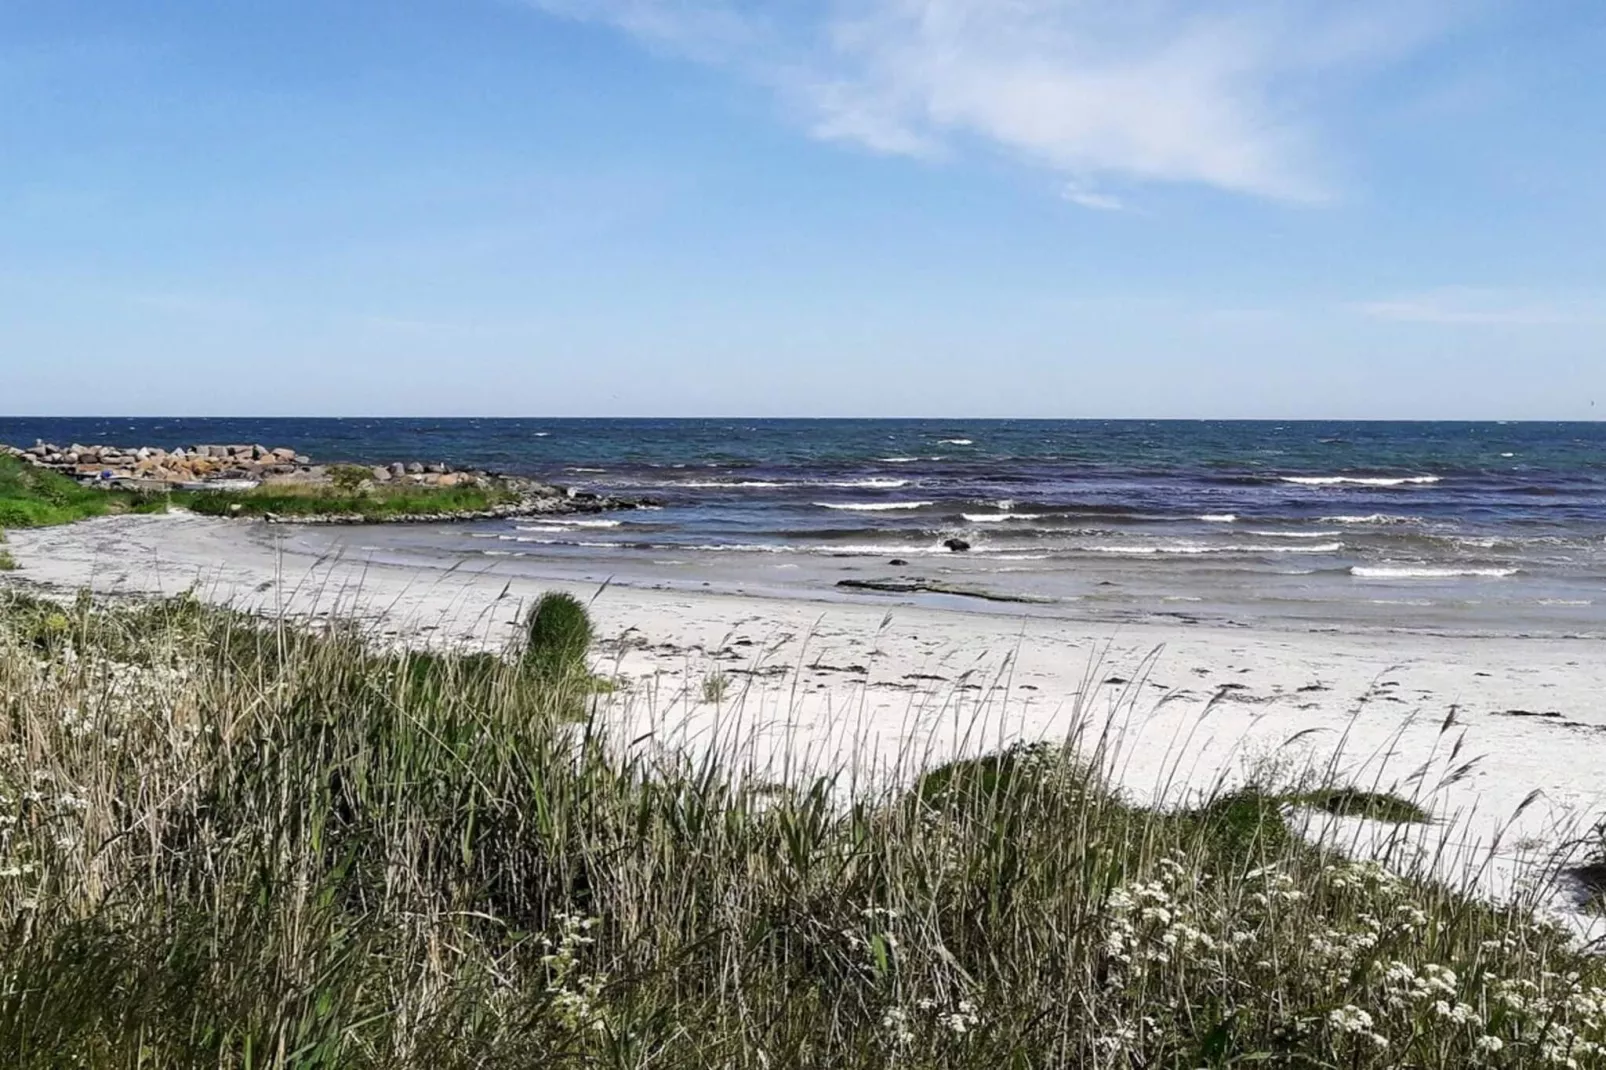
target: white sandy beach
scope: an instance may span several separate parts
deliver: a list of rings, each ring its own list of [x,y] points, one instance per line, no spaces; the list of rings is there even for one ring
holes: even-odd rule
[[[662,743],[739,746],[761,776],[779,776],[837,766],[867,776],[1023,739],[1060,739],[1079,729],[1088,743],[1108,730],[1110,775],[1134,799],[1178,801],[1272,761],[1293,768],[1332,768],[1348,784],[1415,797],[1439,820],[1407,831],[1440,875],[1501,897],[1606,810],[1606,665],[1599,643],[1587,640],[1331,634],[1195,625],[1111,625],[989,611],[935,610],[880,598],[863,604],[608,587],[593,596],[603,661],[627,683],[610,713],[632,737],[650,727]],[[187,516],[126,516],[10,535],[21,568],[9,581],[110,595],[195,591],[205,598],[250,609],[307,617],[353,611],[392,641],[501,644],[524,606],[555,584],[501,573],[496,564],[435,570],[297,555],[279,548],[281,529]],[[1331,820],[1329,829],[1365,851],[1398,832],[1363,820]],[[705,702],[702,682],[718,669],[733,681],[723,702]]]

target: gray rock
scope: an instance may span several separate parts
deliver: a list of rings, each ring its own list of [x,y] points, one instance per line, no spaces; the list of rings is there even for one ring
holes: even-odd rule
[[[963,552],[971,549],[971,544],[964,539],[956,538],[951,538],[944,541],[943,545],[947,549],[953,552]]]
[[[396,462],[389,466],[390,473],[393,477],[400,478],[407,474],[407,466],[400,462]]]
[[[391,478],[391,473],[389,469],[375,465],[372,469],[373,478],[377,482],[388,482]]]
[[[406,470],[408,474],[416,475],[425,473],[425,468],[422,463],[414,462],[406,465]]]

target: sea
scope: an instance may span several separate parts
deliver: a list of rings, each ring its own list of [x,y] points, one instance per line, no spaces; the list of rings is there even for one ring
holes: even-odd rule
[[[354,554],[426,568],[477,567],[570,581],[866,601],[929,603],[988,612],[1332,630],[1606,637],[1606,423],[1038,420],[468,419],[0,419],[0,441],[175,446],[214,442],[288,446],[324,462],[426,461],[502,471],[620,497],[650,500],[652,507],[595,516],[354,528],[300,528],[286,536],[292,550]]]

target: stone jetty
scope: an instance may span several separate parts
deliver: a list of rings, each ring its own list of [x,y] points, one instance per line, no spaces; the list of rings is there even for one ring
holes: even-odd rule
[[[0,444],[1,453],[95,486],[161,493],[176,490],[250,490],[259,486],[312,487],[325,486],[350,490],[373,486],[440,488],[484,486],[498,488],[517,496],[515,501],[494,506],[482,513],[442,514],[386,518],[393,520],[468,519],[542,513],[593,512],[652,504],[610,498],[484,470],[456,469],[444,463],[398,462],[385,465],[323,464],[291,448],[233,444],[202,444],[173,448],[70,444],[65,446],[39,441],[29,448]],[[364,517],[332,515],[297,517],[298,522],[361,522]]]
[[[74,444],[63,446],[39,441],[30,447],[0,446],[1,450],[30,463],[83,481],[166,490],[189,484],[242,481],[264,482],[277,478],[314,482],[327,477],[327,467],[314,465],[309,457],[287,448],[269,448],[258,445],[198,445],[173,449]]]

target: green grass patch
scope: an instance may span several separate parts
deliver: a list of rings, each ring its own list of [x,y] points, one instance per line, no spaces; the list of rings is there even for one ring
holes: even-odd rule
[[[1389,793],[1373,792],[1350,788],[1329,788],[1298,794],[1291,801],[1340,816],[1352,816],[1399,824],[1429,822],[1432,818],[1429,812],[1414,802]]]
[[[362,489],[343,489],[332,485],[302,486],[287,484],[269,484],[245,491],[174,491],[170,503],[204,515],[227,517],[289,517],[352,516],[375,521],[404,516],[478,512],[518,501],[518,494],[501,486],[430,487],[413,484],[393,486],[378,484]]]
[[[634,725],[631,694],[592,695],[582,668],[591,630],[582,605],[554,598],[531,615],[528,648],[507,654],[402,652],[364,642],[354,623],[315,632],[231,614],[188,598],[111,607],[0,595],[0,1066],[19,1067],[391,1068],[841,1068],[1212,1067],[1457,1068],[1603,1065],[1606,962],[1581,952],[1522,903],[1498,908],[1313,847],[1282,822],[1290,796],[1243,789],[1184,811],[1150,811],[1118,796],[1066,746],[1013,747],[867,787],[842,776],[756,770],[742,738],[685,753]],[[775,732],[773,693],[755,728]]]
[[[52,471],[35,467],[9,456],[0,456],[0,528],[29,528],[59,524],[114,513],[163,508],[160,499],[124,491],[86,487],[72,479]]]

